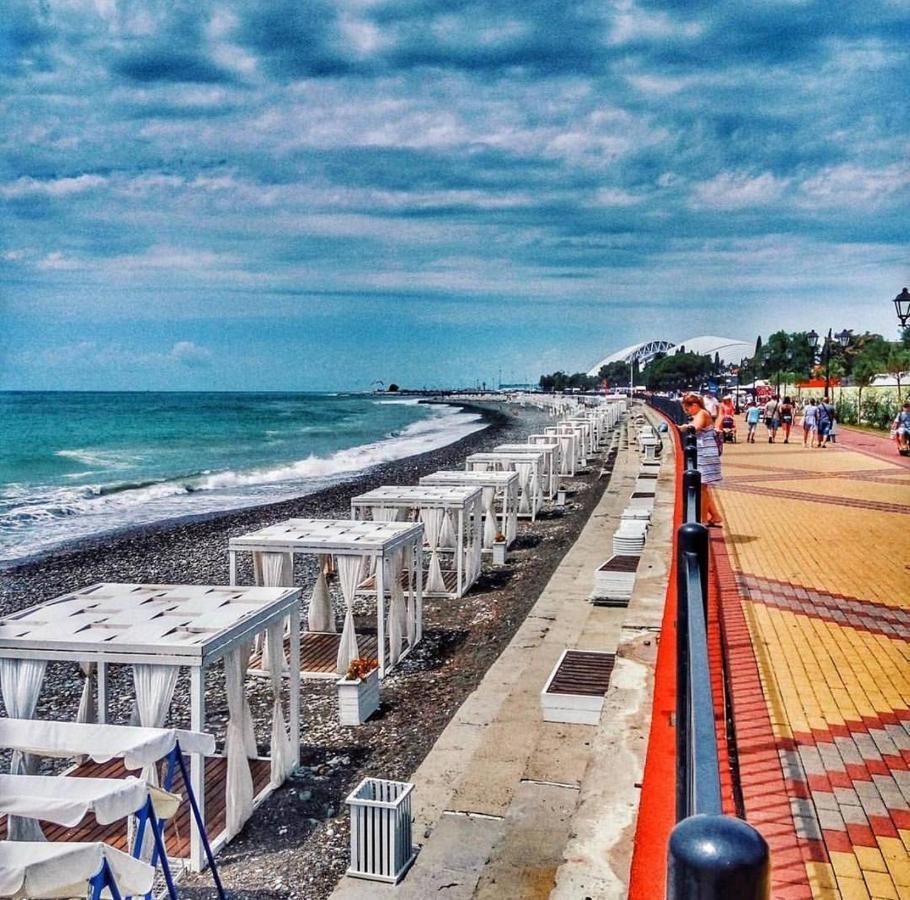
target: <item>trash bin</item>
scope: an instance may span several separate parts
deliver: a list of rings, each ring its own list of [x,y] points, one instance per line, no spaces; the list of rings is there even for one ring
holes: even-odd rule
[[[367,777],[345,800],[350,807],[351,819],[350,827],[351,863],[346,873],[350,876],[395,884],[400,881],[416,856],[412,847],[411,824],[411,794],[414,784]]]

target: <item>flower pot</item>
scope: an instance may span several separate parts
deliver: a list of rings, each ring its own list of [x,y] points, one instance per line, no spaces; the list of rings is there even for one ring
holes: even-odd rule
[[[496,541],[492,547],[492,556],[494,565],[505,565],[507,556],[506,541]]]
[[[350,680],[344,678],[337,680],[339,719],[340,724],[346,726],[355,726],[363,724],[379,707],[380,698],[379,685],[379,669],[375,669],[363,678]]]

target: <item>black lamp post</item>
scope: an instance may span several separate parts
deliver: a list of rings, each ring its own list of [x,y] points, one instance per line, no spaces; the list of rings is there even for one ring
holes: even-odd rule
[[[893,301],[898,318],[900,322],[901,328],[906,328],[910,319],[910,292],[907,287],[904,287],[901,293],[896,296]]]

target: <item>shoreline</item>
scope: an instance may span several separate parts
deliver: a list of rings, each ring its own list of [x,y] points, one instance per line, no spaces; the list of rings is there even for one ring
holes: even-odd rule
[[[216,523],[223,519],[248,515],[264,514],[273,508],[297,504],[309,500],[318,506],[340,488],[365,480],[385,469],[393,470],[410,460],[416,461],[448,450],[490,432],[494,428],[507,426],[510,417],[500,410],[469,403],[420,399],[420,404],[449,406],[479,415],[483,423],[482,427],[461,438],[437,448],[371,466],[363,470],[340,473],[336,482],[293,497],[245,506],[182,515],[144,524],[129,525],[74,539],[58,546],[21,557],[0,561],[0,578],[19,575],[53,561],[63,563],[66,559],[95,552],[128,541],[156,535],[183,527]],[[0,614],[4,613],[2,602],[3,592],[0,588]]]
[[[444,468],[462,468],[465,455],[499,444],[516,430],[516,423],[537,417],[524,410],[517,418],[489,406],[443,402],[482,416],[484,427],[447,445],[350,473],[333,484],[293,498],[263,504],[184,516],[150,524],[133,526],[75,540],[63,546],[21,559],[0,562],[0,616],[99,581],[123,581],[153,583],[228,583],[227,538],[291,517],[348,518],[350,498],[384,484],[413,484],[423,475]],[[185,547],[197,548],[190,562],[207,564],[168,565]],[[222,551],[220,561],[216,542],[220,536]]]

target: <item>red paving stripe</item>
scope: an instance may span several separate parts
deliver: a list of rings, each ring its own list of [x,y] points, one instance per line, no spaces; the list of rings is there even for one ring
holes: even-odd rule
[[[810,470],[784,470],[776,469],[775,473],[745,474],[724,475],[724,483],[738,484],[801,480],[836,480],[859,481],[906,486],[909,482],[904,478],[896,477],[894,472],[878,470],[852,470],[836,472],[825,472]]]
[[[845,448],[855,451],[879,460],[883,460],[899,467],[910,469],[910,457],[903,457],[898,454],[893,440],[888,437],[846,427],[842,427],[838,440]]]
[[[748,574],[740,574],[737,580],[741,591],[746,599],[776,608],[787,610],[798,614],[833,622],[841,626],[881,634],[894,639],[910,640],[910,611],[869,601]]]
[[[782,499],[791,499],[805,502],[835,505],[851,508],[860,508],[883,512],[896,513],[910,515],[910,505],[854,498],[836,497],[823,494],[789,490],[777,490],[770,488],[764,488],[747,484],[733,484],[725,482],[716,486],[722,490],[764,495]]]
[[[740,781],[746,819],[763,834],[771,849],[773,897],[812,897],[804,860],[828,861],[827,851],[821,841],[799,836],[791,807],[791,797],[761,684],[761,677],[743,607],[744,599],[740,593],[722,532],[712,532],[711,551],[719,586],[720,616],[728,663],[728,684]]]

